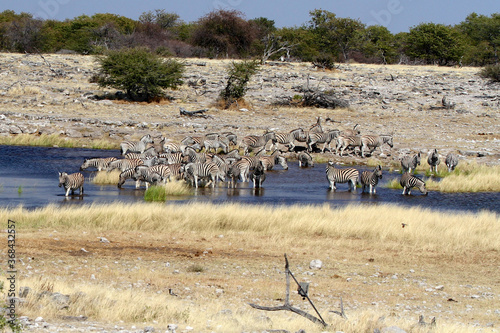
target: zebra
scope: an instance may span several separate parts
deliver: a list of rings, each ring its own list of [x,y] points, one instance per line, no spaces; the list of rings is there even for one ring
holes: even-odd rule
[[[312,157],[309,153],[305,152],[300,152],[297,156],[299,167],[314,167],[314,163]]]
[[[246,136],[242,139],[242,140],[239,147],[244,149],[244,155],[248,155],[249,151],[249,148],[253,149],[257,148],[264,147],[266,146],[267,142],[271,140],[273,144],[274,145],[276,141],[276,136],[275,132],[268,132],[261,136],[252,135]]]
[[[66,172],[59,172],[59,187],[64,187],[65,191],[65,196],[68,197],[71,190],[71,194],[73,195],[75,190],[78,189],[79,191],[79,195],[83,197],[84,187],[83,189],[84,182],[84,178],[83,174],[78,172],[78,173],[67,174]]]
[[[223,132],[219,135],[223,138],[227,138],[230,144],[231,142],[233,145],[237,145],[237,135],[231,132]]]
[[[336,190],[336,183],[348,183],[349,189],[350,190],[356,191],[356,186],[357,180],[359,176],[359,171],[354,168],[348,168],[340,169],[336,168],[336,163],[332,161],[329,161],[326,168],[326,172],[327,180],[329,181],[331,190]]]
[[[281,144],[286,145],[289,147],[289,151],[293,151],[295,147],[294,141],[305,140],[306,135],[303,129],[304,128],[298,128],[286,133],[276,133],[276,142]]]
[[[411,194],[411,190],[413,187],[417,187],[422,194],[426,195],[429,193],[428,192],[425,186],[425,182],[419,178],[413,175],[408,172],[406,172],[401,176],[400,183],[400,184],[403,188],[403,195],[409,195]]]
[[[186,180],[191,180],[194,182],[194,186],[198,189],[198,178],[209,178],[211,182],[211,186],[215,188],[215,182],[217,181],[219,170],[216,164],[211,162],[205,163],[189,163],[184,167],[185,172],[184,176]]]
[[[437,173],[437,168],[441,161],[439,155],[437,151],[437,149],[434,149],[430,151],[428,155],[427,161],[430,167],[430,172],[433,172]]]
[[[141,153],[137,153],[131,152],[125,154],[124,157],[130,159],[138,158],[142,159],[156,156],[158,155],[155,149],[155,147],[149,147]]]
[[[355,150],[356,147],[360,148],[362,144],[361,141],[361,136],[345,136],[339,135],[336,139],[336,155],[340,149],[340,156],[343,156],[343,154],[346,148],[351,148]]]
[[[313,133],[323,133],[323,129],[321,125],[321,117],[319,117],[318,116],[317,121],[315,124],[311,125],[307,131],[304,131],[304,136],[296,139],[297,141],[307,143],[308,139],[309,141],[309,136]]]
[[[122,172],[126,170],[131,168],[135,168],[136,166],[144,164],[143,160],[141,159],[119,159],[109,163],[107,170],[107,172],[109,172],[115,169],[119,169]]]
[[[120,147],[121,155],[125,155],[128,152],[142,153],[148,148],[147,144],[149,143],[153,143],[153,140],[150,134],[147,134],[142,137],[139,142],[135,141],[123,141],[120,145]]]
[[[234,149],[224,155],[220,155],[219,157],[221,157],[227,164],[231,164],[241,159],[242,158],[239,154],[239,150],[238,149]]]
[[[131,177],[137,181],[144,181],[145,183],[146,189],[148,189],[149,185],[149,184],[156,185],[164,180],[161,174],[154,170],[150,167],[140,165],[136,167],[135,167],[133,176]]]
[[[266,168],[261,160],[250,176],[251,181],[252,179],[253,184],[253,188],[262,188],[262,185],[266,178],[265,172]]]
[[[275,150],[271,155],[259,156],[258,158],[263,165],[264,169],[264,171],[270,170],[274,169],[273,168],[276,164],[277,163],[283,167],[283,169],[287,170],[288,169],[288,165],[285,157],[281,155],[279,150]]]
[[[178,163],[174,163],[176,164],[168,164],[168,166],[171,172],[171,177],[172,175],[175,179],[179,180],[183,178],[184,168],[184,164]]]
[[[121,188],[127,179],[133,179],[133,177],[135,173],[135,168],[130,168],[120,173],[119,178],[119,180],[117,186],[119,188]],[[138,180],[136,180],[136,188],[137,190],[140,186],[140,181]]]
[[[212,149],[213,149],[216,154],[217,152],[217,151],[220,147],[224,153],[227,153],[228,151],[228,145],[222,141],[218,140],[205,140],[203,143],[205,150],[205,152],[209,152],[211,148]]]
[[[382,179],[382,169],[380,165],[378,165],[372,172],[368,171],[363,171],[360,176],[360,183],[362,186],[362,193],[364,193],[367,186],[368,188],[369,186],[369,193],[376,193],[376,188],[375,188],[379,181],[379,179]]]
[[[206,156],[205,154],[196,152],[196,150],[190,147],[186,147],[185,152],[184,150],[183,156],[190,162],[195,163],[197,162],[202,163],[206,162]]]
[[[315,133],[310,134],[307,142],[308,150],[310,153],[312,150],[312,146],[315,144],[319,143],[323,143],[323,147],[321,151],[323,154],[325,149],[327,144],[328,144],[329,149],[331,152],[331,141],[332,141],[337,138],[340,132],[338,129],[334,129],[327,132]]]
[[[80,170],[84,170],[88,168],[93,167],[97,169],[99,171],[101,171],[107,168],[110,162],[117,160],[117,158],[115,157],[108,157],[106,158],[97,158],[85,159],[83,164],[80,166]]]
[[[164,159],[166,160],[166,164],[171,164],[184,163],[186,159],[186,157],[181,152],[177,152],[175,153],[165,153],[158,155],[159,160],[160,159]]]
[[[361,156],[365,158],[365,153],[368,148],[369,150],[370,156],[377,147],[379,147],[381,151],[381,155],[383,155],[383,151],[382,147],[385,143],[391,148],[393,148],[393,135],[361,135]]]
[[[450,153],[446,156],[445,163],[448,169],[448,172],[452,172],[456,167],[458,164],[459,160],[457,155],[453,153]]]
[[[420,165],[421,157],[420,152],[412,156],[406,155],[400,160],[403,171],[403,173],[407,172],[411,173],[412,169],[415,170],[418,164],[419,165]]]
[[[237,179],[240,178],[242,182],[246,182],[251,168],[255,170],[255,166],[261,162],[258,158],[253,157],[251,158],[243,158],[233,163],[229,168],[227,175],[230,180],[229,185],[234,187]]]
[[[226,161],[221,158],[220,156],[216,155],[214,155],[212,159],[212,162],[216,164],[218,166],[219,170],[218,177],[220,181],[225,181],[226,176],[229,170],[229,166],[226,162]]]

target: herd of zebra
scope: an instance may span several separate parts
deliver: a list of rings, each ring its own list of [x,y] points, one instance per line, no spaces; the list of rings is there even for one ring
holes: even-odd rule
[[[295,152],[300,168],[315,166],[311,154],[314,151],[324,152],[327,146],[330,152],[343,156],[346,150],[364,157],[379,148],[383,154],[382,146],[386,144],[393,148],[393,135],[360,135],[359,125],[355,125],[352,130],[337,130],[323,131],[318,117],[318,121],[307,130],[300,128],[285,133],[267,132],[262,135],[247,135],[238,142],[238,136],[232,132],[212,133],[201,136],[187,136],[178,143],[169,142],[163,137],[156,144],[150,134],[145,135],[138,141],[125,141],[120,144],[120,151],[123,158],[94,158],[85,160],[79,170],[94,168],[101,171],[121,170],[117,186],[121,187],[127,179],[135,180],[137,189],[144,183],[146,188],[151,184],[165,183],[174,179],[183,180],[195,187],[211,185],[213,188],[218,181],[227,182],[229,187],[235,187],[237,181],[252,182],[255,189],[261,187],[266,178],[266,171],[272,170],[277,163],[284,169],[288,169],[286,152]],[[382,169],[380,165],[371,172],[365,171],[360,174],[355,168],[337,168],[334,162],[330,161],[326,168],[327,179],[332,190],[336,189],[336,183],[349,183],[349,188],[355,190],[357,183],[370,193],[375,193],[375,187],[382,176]],[[400,183],[403,187],[403,194],[410,194],[411,188],[416,187],[426,195],[425,183],[411,173],[420,162],[420,152],[414,156],[401,158],[403,173]],[[64,186],[66,196],[78,189],[83,196],[84,175],[79,172],[68,174],[62,171],[59,175],[59,187]],[[459,161],[455,154],[451,154],[445,159],[449,169],[453,169]],[[439,156],[434,149],[428,160],[431,169],[439,164]],[[306,145],[296,146],[295,142],[302,142]],[[317,144],[323,144],[322,150],[318,148]],[[335,142],[335,151],[330,145]],[[254,156],[248,155],[253,151]]]

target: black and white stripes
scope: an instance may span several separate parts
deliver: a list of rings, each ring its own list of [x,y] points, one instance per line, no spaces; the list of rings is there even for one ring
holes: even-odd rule
[[[344,168],[342,169],[336,168],[336,163],[332,161],[329,161],[326,167],[326,176],[328,181],[330,185],[330,190],[336,190],[336,183],[348,183],[349,189],[355,191],[356,189],[356,185],[359,175],[359,171],[354,168]]]
[[[82,173],[75,173],[69,174],[65,172],[60,172],[59,175],[59,187],[63,187],[65,190],[65,196],[68,197],[70,192],[73,196],[75,190],[79,190],[80,197],[81,196],[83,196],[84,188],[83,190],[84,181],[84,177]]]

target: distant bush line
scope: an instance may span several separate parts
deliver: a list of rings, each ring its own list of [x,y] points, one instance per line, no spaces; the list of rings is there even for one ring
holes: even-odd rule
[[[318,9],[311,11],[309,20],[300,26],[276,28],[274,20],[262,17],[247,20],[241,12],[233,10],[215,10],[192,22],[184,22],[177,14],[159,10],[145,12],[136,20],[114,14],[104,13],[90,16],[84,15],[62,21],[36,18],[29,13],[6,10],[0,13],[0,50],[5,52],[103,54],[107,51],[128,48],[145,47],[162,56],[246,59],[255,58],[263,61],[281,59],[310,62],[331,65],[332,61],[339,62],[419,64],[485,66],[498,63],[500,40],[498,33],[500,29],[500,13],[494,13],[488,16],[471,13],[462,22],[453,26],[436,23],[423,23],[409,28],[409,32],[391,33],[387,28],[377,25],[369,26],[356,19],[338,17],[332,12]]]

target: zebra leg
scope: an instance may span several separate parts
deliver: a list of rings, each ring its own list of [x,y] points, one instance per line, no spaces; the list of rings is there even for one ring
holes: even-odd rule
[[[356,181],[351,179],[350,182],[350,183],[352,186],[352,191],[355,192],[356,192]]]
[[[370,193],[376,194],[376,190],[375,186],[371,185],[370,186]]]

